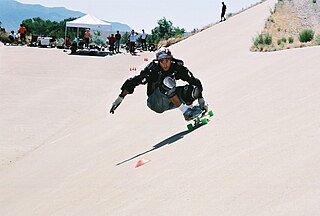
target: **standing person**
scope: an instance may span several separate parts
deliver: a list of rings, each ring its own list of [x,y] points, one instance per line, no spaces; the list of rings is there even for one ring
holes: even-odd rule
[[[147,35],[144,30],[145,29],[142,29],[141,40],[142,50],[146,51],[147,49],[146,41]]]
[[[109,51],[113,53],[114,55],[114,45],[116,41],[116,37],[115,39],[114,34],[110,34],[112,35],[108,37],[109,49]]]
[[[22,44],[24,44],[26,41],[26,34],[27,30],[25,26],[22,24],[20,24],[20,28],[19,28],[18,32],[20,35],[20,39]]]
[[[220,22],[225,21],[226,20],[225,15],[227,7],[226,6],[224,2],[222,2],[221,18]]]
[[[117,33],[115,35],[115,40],[116,38],[115,45],[115,49],[116,53],[120,53],[120,47],[121,35],[118,30]]]
[[[85,34],[84,32],[84,37],[85,47],[88,48],[89,48],[90,36],[91,35],[89,29],[86,29]]]
[[[140,74],[132,78],[127,79],[121,87],[121,92],[117,99],[112,104],[110,111],[113,114],[124,98],[128,94],[132,94],[136,86],[143,84],[147,84],[147,106],[152,110],[158,113],[162,113],[165,111],[177,108],[181,111],[186,121],[193,119],[195,116],[208,111],[208,107],[202,95],[203,88],[200,80],[193,76],[193,75],[184,65],[183,61],[172,57],[171,51],[166,48],[160,48],[156,53],[156,59],[147,65],[140,73]],[[182,86],[176,86],[176,80],[182,80],[189,84]],[[197,99],[199,105],[195,106],[192,106],[193,102]]]
[[[136,32],[135,34],[134,30],[132,30],[130,35],[129,38],[129,42],[130,52],[133,56],[135,53],[135,49],[136,39],[137,41]]]

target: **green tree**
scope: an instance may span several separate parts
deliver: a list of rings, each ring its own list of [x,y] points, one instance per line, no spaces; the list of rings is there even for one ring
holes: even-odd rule
[[[126,44],[130,36],[130,34],[131,33],[127,32],[123,34],[120,41],[121,44]]]
[[[64,38],[66,22],[74,20],[76,18],[69,18],[59,22],[47,20],[43,20],[39,17],[35,17],[37,18],[27,19],[22,21],[22,23],[27,29],[27,33],[28,35],[49,36],[59,38]],[[76,36],[76,29],[68,29],[68,35],[72,38]]]
[[[101,36],[101,32],[99,31],[94,31],[93,34],[92,38],[92,42],[98,45],[100,45],[105,46],[106,44],[106,42],[102,40]]]
[[[185,29],[184,28],[180,29],[179,27],[174,27],[174,31],[175,35],[174,33],[175,36],[184,35],[185,31]]]
[[[2,28],[2,22],[0,20],[0,33],[5,33],[5,28]]]
[[[164,17],[157,22],[158,26],[153,29],[152,30],[152,37],[157,43],[161,40],[166,40],[170,38],[182,35],[185,33],[185,29],[184,28],[174,27],[172,22]]]

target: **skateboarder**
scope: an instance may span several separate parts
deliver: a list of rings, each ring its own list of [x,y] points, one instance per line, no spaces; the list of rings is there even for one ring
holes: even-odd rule
[[[156,53],[156,58],[151,62],[141,71],[139,75],[130,78],[125,81],[121,88],[121,92],[117,99],[112,104],[110,111],[113,114],[124,98],[128,94],[133,94],[135,87],[141,84],[147,84],[147,106],[152,110],[158,113],[177,108],[182,112],[186,121],[190,120],[202,113],[207,111],[208,107],[202,95],[203,88],[199,79],[195,78],[191,72],[185,67],[183,61],[173,57],[169,49],[162,47]],[[182,80],[189,83],[183,86],[176,86],[176,80]],[[199,106],[192,106],[193,102],[198,99]]]

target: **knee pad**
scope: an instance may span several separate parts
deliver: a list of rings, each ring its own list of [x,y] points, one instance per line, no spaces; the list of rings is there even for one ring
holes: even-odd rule
[[[162,85],[162,91],[160,91],[169,97],[169,98],[173,97],[176,93],[176,83],[175,79],[174,79],[171,77],[168,76],[164,78]]]
[[[182,96],[183,100],[187,103],[191,103],[198,98],[199,98],[200,93],[201,93],[199,88],[197,86],[191,85],[187,85],[185,86],[184,86],[183,90],[183,94]]]

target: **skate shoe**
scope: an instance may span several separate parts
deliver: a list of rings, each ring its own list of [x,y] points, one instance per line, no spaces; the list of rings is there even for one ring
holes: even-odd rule
[[[183,114],[186,121],[189,121],[195,118],[203,112],[201,108],[199,106],[195,106],[192,108],[188,108]]]

